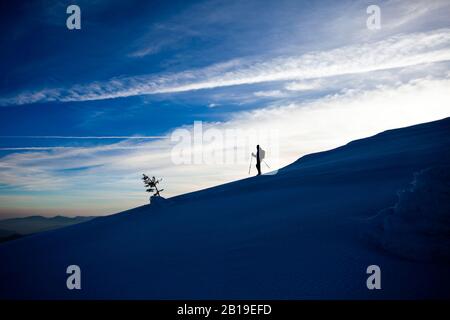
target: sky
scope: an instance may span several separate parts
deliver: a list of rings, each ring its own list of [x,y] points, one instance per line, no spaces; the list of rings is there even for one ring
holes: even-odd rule
[[[33,215],[106,215],[148,203],[148,198],[141,180],[142,173],[161,178],[162,196],[169,197],[248,177],[250,154],[258,143],[266,150],[265,172],[280,168],[309,153],[323,151],[386,130],[450,117],[450,1],[417,1],[304,1],[298,0],[124,1],[91,1],[26,1],[2,3],[0,10],[0,197],[0,218]],[[66,7],[77,4],[81,12],[81,29],[68,30]],[[367,21],[373,13],[367,11],[368,6],[376,4],[380,9],[380,28],[368,28]]]

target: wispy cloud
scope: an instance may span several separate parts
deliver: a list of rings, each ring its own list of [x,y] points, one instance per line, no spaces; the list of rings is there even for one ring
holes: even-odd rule
[[[107,82],[98,82],[86,85],[79,85],[66,89],[49,89],[33,92],[23,92],[14,96],[0,98],[0,105],[16,105],[32,103],[43,101],[79,101],[109,99],[152,94],[173,93],[230,86],[244,85],[276,81],[300,80],[332,77],[336,76],[412,66],[423,64],[450,60],[450,28],[428,32],[393,36],[385,40],[343,47],[327,51],[313,52],[298,56],[281,57],[263,61],[256,61],[241,59],[215,65],[201,69],[190,70],[178,73],[122,78],[117,78]]]
[[[304,81],[292,82],[288,83],[285,85],[285,89],[291,91],[305,91],[317,89],[321,88],[323,84],[323,81],[316,79],[317,80],[308,81]]]
[[[392,0],[388,2],[386,10],[383,10],[383,27],[389,30],[396,29],[409,24],[412,22],[417,22],[420,18],[429,17],[430,13],[435,13],[434,17],[436,20],[436,11],[441,11],[440,14],[444,14],[449,12],[450,5],[447,1],[443,0],[419,1],[415,0],[411,1],[396,0]]]
[[[35,135],[33,136],[0,136],[0,139],[10,138],[14,139],[18,138],[41,139],[68,139],[85,140],[83,139],[91,140],[102,139],[100,140],[107,139],[117,139],[121,140],[128,139],[141,139],[139,140],[148,139],[155,139],[168,138],[168,136],[138,136],[140,135],[132,136],[39,136]]]
[[[199,32],[195,30],[195,28],[184,25],[165,22],[167,23],[156,23],[151,26],[148,32],[147,32],[136,41],[139,48],[134,50],[127,55],[130,57],[141,58],[146,56],[155,54],[171,46],[174,46],[178,43],[184,41],[188,38],[191,38],[199,36]]]
[[[254,95],[257,97],[283,97],[284,95],[282,91],[280,90],[269,90],[267,91],[260,91],[254,92]]]

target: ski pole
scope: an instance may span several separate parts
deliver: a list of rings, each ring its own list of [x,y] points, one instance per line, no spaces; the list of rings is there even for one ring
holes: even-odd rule
[[[251,155],[251,159],[249,167],[248,174],[250,174],[252,161],[253,157]]]
[[[266,165],[270,170],[270,166],[264,161],[266,160],[262,160]]]

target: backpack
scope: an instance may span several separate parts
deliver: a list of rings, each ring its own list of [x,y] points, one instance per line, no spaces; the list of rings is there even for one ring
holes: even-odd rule
[[[260,146],[259,151],[259,160],[262,161],[265,157],[265,150],[263,150]]]

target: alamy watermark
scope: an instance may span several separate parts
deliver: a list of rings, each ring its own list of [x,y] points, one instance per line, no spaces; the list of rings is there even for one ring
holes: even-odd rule
[[[369,16],[366,21],[366,25],[369,30],[377,30],[381,29],[381,10],[379,6],[377,5],[371,5],[367,7],[366,12]]]
[[[367,267],[366,272],[366,273],[370,275],[367,279],[366,281],[366,285],[369,290],[373,290],[375,289],[380,290],[381,288],[381,270],[379,266],[377,265],[371,265]]]
[[[66,273],[70,275],[67,279],[66,282],[67,289],[72,290],[74,289],[81,290],[81,268],[77,265],[69,265],[66,270]]]
[[[66,13],[71,15],[69,16],[68,16],[66,21],[66,25],[69,30],[77,30],[81,29],[81,10],[79,6],[77,5],[69,5],[66,10]]]
[[[171,151],[171,159],[174,165],[235,165],[244,164],[249,165],[256,154],[258,145],[260,149],[259,155],[261,162],[261,167],[265,168],[266,174],[276,174],[279,166],[279,135],[278,130],[272,129],[253,129],[219,128],[209,124],[204,125],[202,121],[195,121],[191,129],[184,128],[176,129],[171,135],[171,141],[175,143]],[[252,163],[256,164],[256,160]]]

